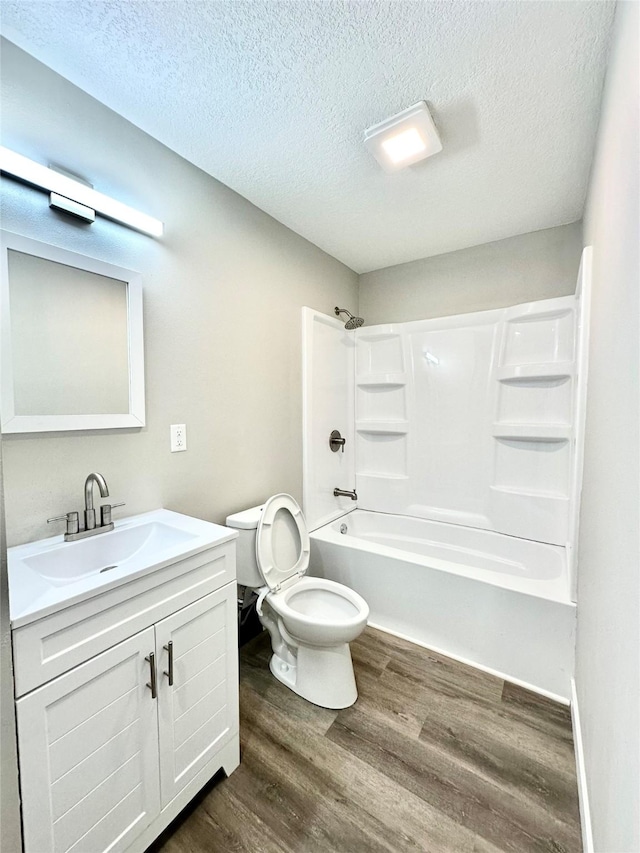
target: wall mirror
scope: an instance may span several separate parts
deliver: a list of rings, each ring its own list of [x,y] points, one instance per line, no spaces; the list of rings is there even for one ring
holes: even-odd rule
[[[1,235],[1,256],[0,325],[2,432],[14,433],[142,427],[145,423],[142,301],[141,275],[108,263],[4,231]]]

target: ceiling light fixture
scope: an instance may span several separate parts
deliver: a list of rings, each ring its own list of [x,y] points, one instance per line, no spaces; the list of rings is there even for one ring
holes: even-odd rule
[[[94,211],[104,217],[154,237],[162,236],[164,227],[161,221],[134,209],[98,191],[87,185],[4,147],[0,147],[0,171],[22,181],[52,194],[50,204],[91,222],[89,211]],[[72,209],[74,202],[78,210]],[[67,199],[71,204],[64,204]]]
[[[364,143],[382,167],[388,172],[394,172],[413,164],[442,150],[442,144],[425,100],[419,102],[386,120],[367,129],[364,133]]]

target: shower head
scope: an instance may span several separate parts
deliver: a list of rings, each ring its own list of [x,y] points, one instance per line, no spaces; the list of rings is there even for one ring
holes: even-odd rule
[[[345,330],[352,330],[356,329],[360,327],[364,324],[364,319],[360,317],[357,317],[352,314],[346,309],[341,309],[336,306],[334,310],[337,317],[342,313],[348,314],[348,319],[345,324]]]

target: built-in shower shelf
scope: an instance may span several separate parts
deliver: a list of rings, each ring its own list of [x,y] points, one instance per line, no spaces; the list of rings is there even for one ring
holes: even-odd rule
[[[373,327],[368,326],[364,328],[359,329],[358,334],[358,341],[371,342],[385,342],[391,340],[399,339],[401,335],[401,327],[397,324],[386,324]]]
[[[510,323],[532,323],[536,324],[568,317],[572,314],[573,307],[561,307],[548,310],[540,309],[541,302],[535,303],[530,303],[526,306],[526,310],[522,310],[522,306],[516,306],[506,309],[505,314],[506,321]]]
[[[571,436],[571,426],[566,424],[494,423],[493,428],[493,437],[518,441],[551,442],[563,442],[569,440]]]
[[[541,499],[566,504],[569,499],[567,494],[558,492],[514,487],[491,486],[490,491],[499,495],[517,497]]]
[[[356,431],[360,433],[396,435],[405,435],[408,431],[408,421],[404,420],[391,421],[375,421],[360,421],[356,422]]]
[[[551,362],[539,363],[517,364],[500,367],[497,372],[497,379],[502,382],[512,383],[570,378],[574,371],[574,362]]]
[[[356,477],[363,477],[380,480],[408,481],[409,477],[406,475],[383,473],[372,471],[356,471]]]
[[[361,387],[400,387],[406,384],[406,373],[377,373],[375,374],[361,374],[356,377],[356,384]]]

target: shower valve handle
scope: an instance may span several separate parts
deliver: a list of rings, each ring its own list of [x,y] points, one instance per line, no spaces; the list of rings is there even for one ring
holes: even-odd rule
[[[344,446],[346,442],[346,439],[342,437],[338,430],[333,430],[330,435],[329,441],[329,445],[332,452],[337,452],[341,446],[343,452],[344,454]]]

